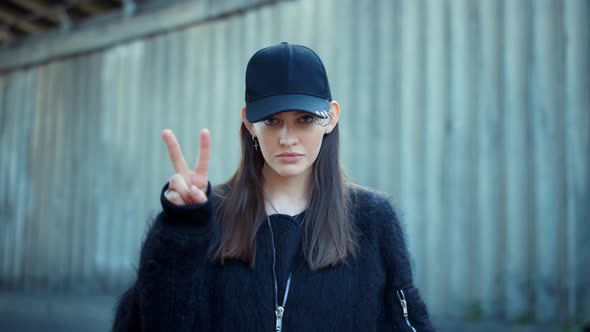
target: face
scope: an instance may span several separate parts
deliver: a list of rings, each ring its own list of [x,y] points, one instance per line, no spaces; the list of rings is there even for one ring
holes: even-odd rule
[[[245,123],[251,134],[258,138],[259,148],[265,160],[265,167],[283,177],[304,176],[311,174],[313,165],[319,153],[324,135],[330,132],[336,124],[337,118],[333,117],[328,125],[318,125],[314,116],[308,113],[297,111],[288,111],[276,114],[259,122],[253,123]],[[334,108],[330,107],[334,114]]]

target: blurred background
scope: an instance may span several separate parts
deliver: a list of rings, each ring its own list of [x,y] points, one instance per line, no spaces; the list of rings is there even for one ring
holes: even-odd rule
[[[170,127],[177,135],[190,164],[198,156],[198,131],[205,126],[212,132],[211,182],[218,183],[228,178],[238,166],[240,113],[244,100],[244,75],[248,58],[260,48],[286,41],[311,47],[320,55],[327,69],[334,98],[341,103],[341,158],[351,180],[391,194],[404,223],[414,261],[416,281],[440,331],[582,331],[590,318],[590,0],[309,0],[91,1],[7,0],[0,2],[0,331],[103,331],[109,329],[117,296],[134,281],[140,246],[150,219],[160,211],[159,192],[173,171],[160,132]]]

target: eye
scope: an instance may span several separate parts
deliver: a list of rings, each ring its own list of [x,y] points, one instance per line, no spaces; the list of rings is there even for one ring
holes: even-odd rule
[[[265,119],[264,118],[263,123],[266,125],[273,125],[278,123],[278,120],[277,119],[273,117],[270,117]]]
[[[308,115],[304,115],[300,117],[299,118],[299,122],[304,123],[306,124],[311,123],[314,121],[314,116]]]

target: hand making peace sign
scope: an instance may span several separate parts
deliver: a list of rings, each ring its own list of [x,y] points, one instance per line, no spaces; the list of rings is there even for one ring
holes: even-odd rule
[[[172,164],[176,173],[169,179],[169,187],[166,196],[168,200],[177,205],[204,204],[207,200],[206,194],[208,183],[208,172],[210,157],[210,132],[206,129],[201,130],[200,137],[200,148],[199,155],[195,170],[190,170],[187,165],[177,140],[175,136],[171,130],[165,129],[162,133],[162,137],[167,146]]]

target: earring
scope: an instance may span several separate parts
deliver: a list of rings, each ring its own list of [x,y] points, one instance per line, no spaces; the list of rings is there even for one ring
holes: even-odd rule
[[[254,148],[256,152],[258,149],[258,142],[256,137],[252,136],[252,140],[254,141]]]

